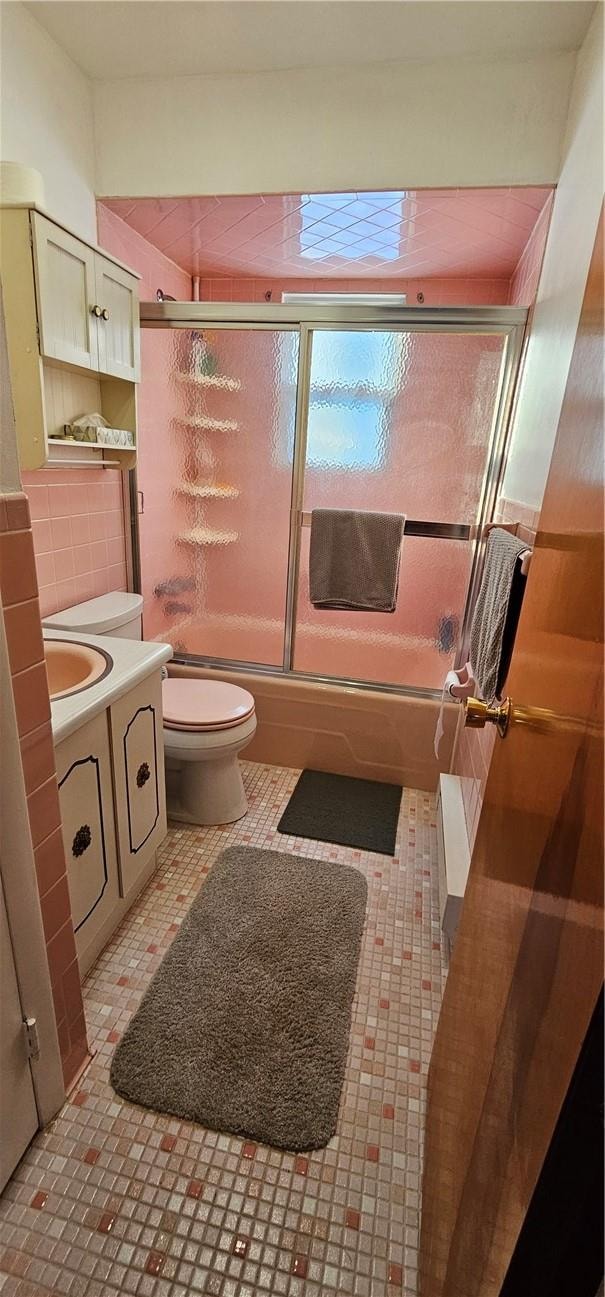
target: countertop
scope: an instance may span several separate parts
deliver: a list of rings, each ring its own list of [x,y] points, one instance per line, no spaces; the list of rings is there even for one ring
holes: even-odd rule
[[[43,634],[45,640],[56,640],[80,643],[103,650],[113,658],[113,667],[106,676],[87,688],[51,702],[51,722],[55,744],[61,741],[104,710],[113,702],[135,686],[153,671],[158,670],[173,656],[173,650],[169,644],[61,631],[53,631],[44,627]]]

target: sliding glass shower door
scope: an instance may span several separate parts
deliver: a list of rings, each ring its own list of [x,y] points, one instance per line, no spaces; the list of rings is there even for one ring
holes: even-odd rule
[[[480,527],[492,514],[526,313],[513,308],[453,310],[172,303],[143,303],[143,380],[140,399],[139,483],[145,498],[139,528],[145,636],[172,642],[177,658],[222,666],[248,667],[393,688],[439,690],[458,652],[481,556]],[[314,609],[309,598],[309,523],[317,507],[393,512],[406,515],[397,605],[393,614]]]
[[[356,328],[313,329],[311,341],[300,556],[293,659],[294,670],[316,675],[425,688],[440,688],[458,647],[468,588],[472,556],[468,530],[478,519],[499,393],[505,340],[501,334]],[[309,525],[311,511],[317,508],[403,513],[410,522],[426,523],[426,534],[404,536],[396,611],[385,613],[315,609],[309,598]]]
[[[141,576],[145,598],[144,635],[170,640],[177,655],[242,661],[283,668],[292,474],[287,451],[294,435],[299,336],[297,328],[244,329],[182,328],[144,331],[139,480],[144,496],[144,511],[140,519]]]

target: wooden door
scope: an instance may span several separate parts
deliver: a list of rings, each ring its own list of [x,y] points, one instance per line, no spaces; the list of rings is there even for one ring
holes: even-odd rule
[[[602,221],[589,275],[507,690],[513,702],[512,722],[505,740],[497,740],[429,1072],[420,1263],[422,1297],[498,1297],[592,1016],[603,979],[602,905],[603,831],[603,445],[601,394],[603,321]]]
[[[38,1128],[38,1118],[31,1072],[26,1045],[23,1017],[2,883],[0,881],[0,985],[1,989],[0,1022],[0,1192],[5,1185]]]
[[[32,215],[32,225],[40,347],[41,354],[46,357],[96,371],[98,367],[97,320],[94,314],[95,299],[95,253],[91,248],[35,211]]]
[[[157,672],[114,703],[110,708],[116,819],[120,873],[120,891],[122,896],[131,899],[146,878],[149,863],[167,832],[163,746],[161,675]]]
[[[96,296],[101,312],[98,322],[99,356],[99,372],[131,381],[138,381],[140,374],[140,363],[138,282],[136,278],[106,258],[95,254]]]

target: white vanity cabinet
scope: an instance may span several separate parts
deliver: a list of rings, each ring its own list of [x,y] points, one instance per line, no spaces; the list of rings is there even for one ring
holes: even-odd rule
[[[56,759],[64,845],[73,921],[80,972],[83,976],[105,943],[114,925],[114,916],[119,899],[116,842],[114,823],[114,796],[108,730],[105,712],[84,725],[56,748]]]
[[[134,381],[139,379],[139,319],[137,278],[133,275],[38,212],[32,212],[31,221],[41,355],[51,360],[62,361],[106,375]]]
[[[55,747],[66,862],[80,973],[84,976],[155,869],[156,850],[167,832],[164,775],[160,670],[155,670]]]
[[[161,680],[158,674],[147,679],[110,707],[111,744],[116,796],[115,802],[121,895],[126,898],[140,886],[141,874],[167,832],[163,745]]]

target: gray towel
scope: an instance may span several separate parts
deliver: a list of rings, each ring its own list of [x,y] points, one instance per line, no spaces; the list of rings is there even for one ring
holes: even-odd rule
[[[404,515],[365,511],[319,509],[312,511],[309,566],[311,603],[316,607],[391,612],[396,608],[401,548],[405,521]]]
[[[470,660],[474,676],[484,700],[491,703],[495,697],[502,654],[505,623],[517,561],[520,554],[527,548],[526,544],[510,533],[500,528],[494,528],[490,532],[487,540],[485,562],[481,584],[474,611],[470,640]]]

